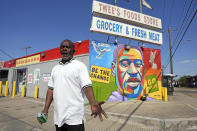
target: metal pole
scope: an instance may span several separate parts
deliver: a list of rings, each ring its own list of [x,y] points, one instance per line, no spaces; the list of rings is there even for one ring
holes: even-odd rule
[[[142,0],[140,0],[140,13],[142,13]],[[144,43],[142,41],[142,47],[144,47]]]
[[[27,48],[25,48],[25,52],[26,54],[25,55],[27,56]]]
[[[115,44],[119,43],[117,41],[117,36],[115,36],[115,40],[114,44]],[[117,0],[115,0],[115,6],[117,6]]]
[[[25,57],[25,76],[26,77],[25,80],[26,82],[25,82],[25,85],[27,85],[27,71],[29,70],[27,69],[27,55],[28,55],[28,52],[27,51],[28,49],[32,48],[31,46],[28,46],[24,48],[25,49],[26,57]],[[23,74],[23,77],[24,77],[24,74]],[[25,91],[23,90],[23,91]],[[23,93],[24,93],[24,92]]]
[[[162,66],[162,77],[164,74],[164,68],[165,68],[163,64]]]
[[[28,48],[29,49],[33,47],[29,46],[28,47],[24,47],[26,55],[25,53],[26,57],[28,55],[27,52]]]
[[[142,13],[142,1],[140,0],[140,13]]]
[[[140,0],[140,13],[142,13],[142,0]],[[144,47],[144,43],[142,41],[142,47]]]

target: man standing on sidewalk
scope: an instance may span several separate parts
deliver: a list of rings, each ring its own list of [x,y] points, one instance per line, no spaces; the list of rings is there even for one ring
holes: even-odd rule
[[[83,92],[84,92],[89,101],[89,102],[91,106],[92,114],[95,118],[98,115],[101,121],[103,120],[102,115],[104,115],[107,119],[107,116],[101,106],[104,102],[96,102],[93,92],[92,85],[91,81],[89,77],[88,71],[85,65],[81,62],[73,58],[73,55],[75,51],[73,43],[69,40],[65,40],[61,43],[60,47],[60,51],[62,58],[58,65],[55,66],[52,70],[51,75],[51,79],[48,84],[48,88],[46,96],[46,100],[44,108],[42,112],[48,117],[47,113],[53,99],[54,101],[54,123],[56,127],[56,131],[84,131],[85,112],[84,109],[84,101]]]

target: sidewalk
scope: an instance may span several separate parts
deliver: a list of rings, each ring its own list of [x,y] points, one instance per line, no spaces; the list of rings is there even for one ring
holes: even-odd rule
[[[168,96],[168,102],[160,101],[156,100],[152,101],[134,101],[120,102],[116,102],[104,103],[103,108],[108,115],[109,118],[101,122],[98,118],[94,118],[90,116],[91,113],[89,105],[86,105],[86,121],[85,125],[86,131],[153,131],[197,131],[197,98],[186,95],[179,93],[175,91],[173,96]],[[54,131],[55,129],[53,123],[53,108],[50,108],[49,114],[49,118],[47,123],[40,126],[36,120],[36,116],[38,112],[42,110],[44,105],[44,99],[35,99],[27,97],[23,98],[19,97],[14,98],[14,99],[9,96],[7,97],[0,97],[0,131],[13,131],[11,130],[20,131]]]
[[[126,124],[134,125],[137,125],[143,129],[157,130],[166,131],[164,130],[177,131],[181,131],[179,130],[186,131],[197,131],[197,99],[193,97],[188,96],[181,93],[177,93],[175,92],[173,96],[168,96],[169,102],[157,101],[158,100],[145,102],[139,101],[117,102],[110,103],[106,103],[103,107],[109,116],[109,119],[113,121],[118,121],[122,123],[122,126],[117,130],[121,130]]]

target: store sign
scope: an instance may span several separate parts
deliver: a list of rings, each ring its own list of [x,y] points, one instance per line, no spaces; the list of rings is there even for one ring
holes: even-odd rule
[[[45,82],[49,82],[49,81],[51,78],[51,74],[49,73],[43,73],[42,76],[42,80]]]
[[[24,58],[16,60],[16,67],[21,66],[32,64],[39,63],[40,61],[40,54],[36,55]]]
[[[122,23],[114,21],[101,18],[96,17],[92,17],[92,24],[90,30],[94,32],[104,33],[106,34],[118,36],[127,38],[137,40],[144,42],[146,42],[154,44],[161,45],[162,43],[162,33],[146,29],[135,26]]]
[[[4,61],[0,61],[0,68],[3,68],[4,66]]]
[[[94,0],[93,2],[92,11],[93,15],[100,17],[101,17],[118,21],[125,23],[139,26],[147,28],[154,30],[161,30],[162,28],[162,26],[161,19],[155,17],[149,16],[144,14],[129,10],[115,6],[101,2],[97,1]]]

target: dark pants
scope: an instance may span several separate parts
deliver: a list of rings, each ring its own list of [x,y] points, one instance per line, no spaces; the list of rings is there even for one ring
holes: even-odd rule
[[[55,125],[56,129],[56,131],[85,131],[84,126],[84,124],[76,125],[69,125],[65,124],[63,125],[61,126],[63,127],[57,127],[59,126]]]

